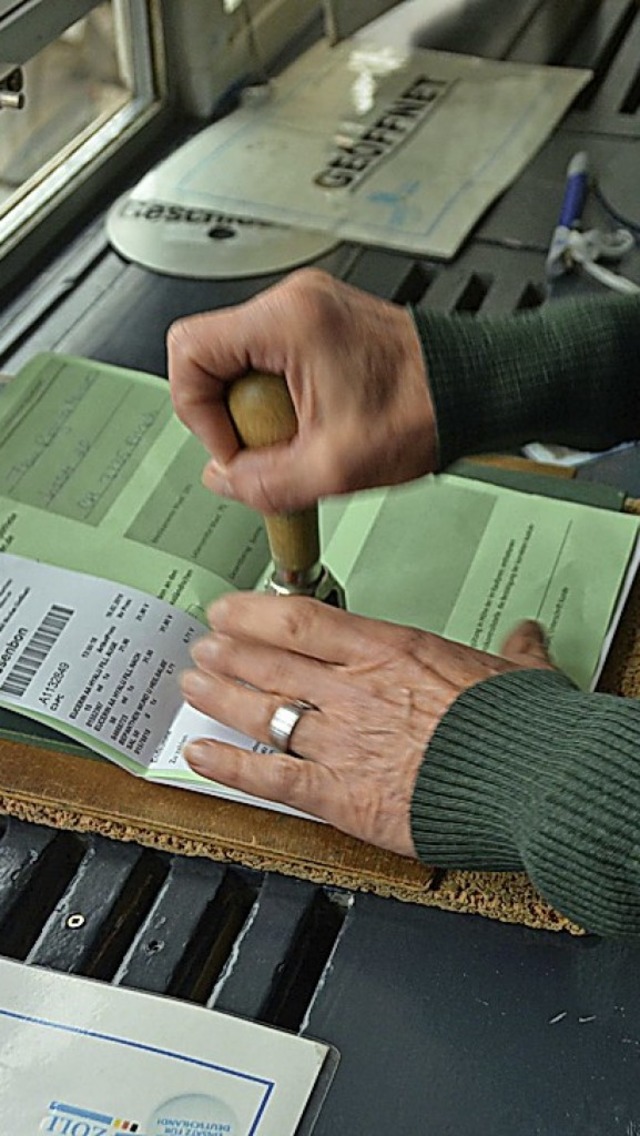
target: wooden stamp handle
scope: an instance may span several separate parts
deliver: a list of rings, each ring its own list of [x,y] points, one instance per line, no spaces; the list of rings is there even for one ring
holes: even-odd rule
[[[296,434],[298,425],[295,412],[285,380],[277,376],[252,372],[231,383],[228,393],[229,410],[240,440],[247,448],[262,447],[289,440]],[[318,511],[316,506],[298,512],[271,514],[264,517],[272,557],[278,574],[284,579],[312,573],[319,568],[320,555]]]

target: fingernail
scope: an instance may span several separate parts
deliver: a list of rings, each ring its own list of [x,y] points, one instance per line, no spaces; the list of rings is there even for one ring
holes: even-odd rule
[[[208,681],[205,675],[196,669],[182,671],[179,677],[179,684],[182,692],[189,701],[189,697],[197,697],[205,693],[208,685]]]
[[[532,634],[538,638],[544,648],[548,648],[550,641],[548,632],[545,626],[536,620],[529,620]]]
[[[206,764],[207,752],[207,747],[205,742],[198,740],[194,740],[185,744],[182,749],[182,755],[189,766],[198,766]]]
[[[226,468],[211,460],[207,465],[204,470],[203,478],[207,487],[212,491],[222,496],[231,496],[231,487]]]
[[[228,606],[227,601],[227,594],[223,594],[210,603],[207,608],[207,618],[212,631],[219,631],[223,625],[224,619],[226,618]]]
[[[189,645],[189,653],[193,660],[194,654],[198,652],[202,643],[205,643],[207,637],[207,633],[203,632],[197,639],[192,641]]]
[[[214,646],[209,639],[202,637],[191,644],[189,648],[189,652],[192,659],[196,664],[196,666],[201,666],[205,662],[209,662],[213,656],[215,650]]]

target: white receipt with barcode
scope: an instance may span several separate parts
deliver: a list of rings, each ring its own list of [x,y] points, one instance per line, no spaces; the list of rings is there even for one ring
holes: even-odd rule
[[[189,644],[206,631],[200,623],[162,600],[107,580],[0,552],[0,704],[57,727],[133,771],[144,772],[151,764],[163,764],[163,753],[176,735],[176,722],[189,721],[194,712],[184,705],[176,677],[190,664]],[[258,749],[253,741],[201,715],[194,718],[196,732]]]

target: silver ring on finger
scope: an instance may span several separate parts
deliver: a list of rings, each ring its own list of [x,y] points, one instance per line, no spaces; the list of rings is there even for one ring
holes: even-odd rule
[[[273,746],[285,754],[294,754],[291,745],[292,735],[302,716],[308,711],[318,709],[315,705],[303,700],[291,700],[278,706],[271,718],[268,727],[268,734]]]

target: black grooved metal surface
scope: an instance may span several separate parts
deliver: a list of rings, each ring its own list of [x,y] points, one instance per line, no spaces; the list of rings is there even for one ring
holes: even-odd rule
[[[90,842],[72,878],[52,910],[37,939],[27,955],[27,961],[57,969],[81,970],[85,974],[108,981],[112,979],[121,956],[141,923],[168,868],[162,857],[128,844],[95,839]],[[97,895],[102,898],[98,907],[94,902]]]
[[[29,862],[25,862],[15,871],[11,872],[3,889],[2,903],[3,917],[0,926],[0,955],[24,961],[39,939],[57,904],[73,880],[84,858],[86,845],[83,839],[72,835],[52,831],[46,839],[42,830],[37,829]],[[0,845],[3,860],[7,848],[10,862],[23,854],[29,837],[26,831],[18,831],[18,848],[15,850],[13,838],[18,822],[10,821],[7,826]]]
[[[610,0],[603,8],[599,18],[586,25],[582,33],[560,62],[572,66],[589,67],[594,70],[594,80],[580,100],[577,107],[567,118],[567,125],[571,128],[593,132],[636,137],[640,134],[640,102],[638,95],[640,76],[640,10],[634,0]]]
[[[243,933],[240,950],[215,990],[209,1004],[218,1009],[272,1024],[288,1022],[287,1028],[298,1028],[340,933],[350,900],[347,895],[328,894],[309,883],[269,874],[265,877],[260,893],[260,901],[255,907]],[[285,958],[282,954],[282,942],[288,940],[290,945]]]
[[[317,1136],[464,1133],[468,1136],[631,1136],[640,1131],[640,1015],[637,949],[588,937],[577,939],[399,903],[197,858],[191,859],[7,819],[0,834],[0,954],[137,989],[152,991],[325,1039],[341,1051],[341,1063],[317,1122]],[[329,271],[392,301],[472,314],[525,311],[545,301],[544,256],[558,212],[567,162],[576,149],[586,147],[596,170],[625,201],[638,144],[639,9],[633,0],[568,5],[534,0],[507,9],[495,0],[475,0],[426,24],[414,38],[427,46],[476,54],[592,67],[595,81],[517,181],[488,212],[456,260],[445,264],[377,249],[341,246],[318,263]],[[265,277],[233,282],[172,280],[129,265],[108,248],[99,216],[0,312],[0,367],[11,372],[42,348],[63,350],[164,374],[164,336],[169,323],[183,315],[243,300],[275,279]],[[584,218],[589,226],[608,223],[607,215],[591,196]],[[623,264],[624,271],[640,281],[640,259],[637,249]]]
[[[185,986],[183,960],[202,931],[207,938],[211,929],[220,922],[213,917],[213,907],[220,898],[226,870],[222,865],[171,857],[167,873],[155,895],[146,918],[139,923],[135,936],[120,961],[114,980],[125,987],[152,989],[159,993],[172,991],[178,984]],[[241,920],[256,893],[252,889],[243,889],[242,897],[244,901],[238,911]],[[236,917],[235,921],[237,938],[237,924],[240,920]]]

